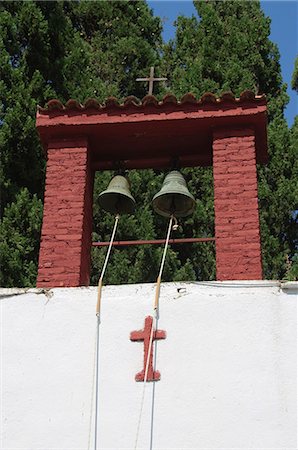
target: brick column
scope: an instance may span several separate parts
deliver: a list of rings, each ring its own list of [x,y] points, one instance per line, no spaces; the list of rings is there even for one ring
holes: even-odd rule
[[[216,248],[216,264],[217,280],[262,280],[260,233],[258,207],[255,138],[254,131],[250,129],[217,129],[213,135],[213,159],[214,181],[215,226]]]
[[[50,142],[48,146],[48,154],[42,232],[37,283],[38,287],[80,286],[89,284],[92,219],[93,174],[91,172],[88,150],[87,139],[77,139],[73,141],[65,140]]]

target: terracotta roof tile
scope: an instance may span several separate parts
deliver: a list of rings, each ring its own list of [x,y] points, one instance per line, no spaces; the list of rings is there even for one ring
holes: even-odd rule
[[[186,95],[185,93],[181,99],[181,104],[183,104],[188,103],[193,104],[197,103],[196,96],[195,98],[194,94],[190,93],[186,93]]]
[[[142,100],[142,104],[143,106],[147,106],[151,105],[158,106],[159,103],[155,96],[151,95],[146,95]]]
[[[98,110],[102,108],[102,106],[96,99],[92,98],[88,98],[85,102],[84,104],[84,108],[87,109],[98,109]]]
[[[240,95],[240,101],[250,100],[254,100],[255,96],[253,92],[249,90],[247,90],[243,91]],[[262,95],[264,96],[260,96],[264,98],[266,96]]]
[[[108,97],[105,101],[105,105],[103,107],[109,108],[118,107],[120,106],[119,100],[117,98],[113,97]]]
[[[134,105],[132,106],[137,106],[141,105],[141,103],[140,99],[134,96],[130,96],[125,99],[123,104],[125,105],[123,106],[129,106]]]
[[[237,104],[238,103],[242,103],[247,101],[252,102],[258,102],[263,101],[266,99],[265,95],[255,95],[251,90],[246,90],[241,93],[239,98],[236,98],[232,92],[223,92],[220,97],[216,97],[213,93],[205,92],[199,100],[191,93],[185,93],[179,102],[173,94],[166,94],[160,102],[154,95],[147,95],[141,100],[134,96],[127,97],[122,103],[115,97],[108,97],[102,105],[98,100],[91,98],[87,99],[83,105],[75,100],[71,99],[64,105],[58,99],[53,99],[48,102],[45,108],[38,106],[39,113],[47,113],[50,111],[82,111],[90,109],[102,110],[116,108],[126,108],[132,106],[140,108],[140,107],[153,106],[161,108],[165,105],[172,104],[172,105],[193,104],[208,104],[206,103],[216,104],[228,102]]]
[[[65,106],[66,109],[69,110],[81,110],[83,106],[77,101],[72,99],[71,99],[69,100],[68,100]]]
[[[229,91],[227,92],[225,92],[221,94],[220,99],[223,102],[233,102],[235,101],[235,97],[233,93]]]
[[[201,97],[200,102],[203,103],[216,103],[218,99],[220,101],[213,93],[207,92]]]
[[[178,103],[177,99],[174,94],[168,93],[170,94],[166,94],[163,98],[162,103],[163,101],[163,104],[169,103],[173,104],[177,104]]]
[[[47,104],[47,108],[40,108],[41,111],[45,111],[50,110],[48,111],[55,110],[61,110],[65,109],[65,108],[62,103],[59,100],[55,99],[51,99]]]

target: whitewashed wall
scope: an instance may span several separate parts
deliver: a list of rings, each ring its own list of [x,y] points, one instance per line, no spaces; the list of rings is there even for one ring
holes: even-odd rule
[[[296,295],[294,283],[281,286],[278,282],[250,282],[168,283],[162,286],[159,328],[167,331],[167,339],[158,343],[157,369],[161,372],[161,380],[155,384],[154,450],[227,449],[296,449]],[[41,290],[0,290],[2,321],[2,392],[2,450],[75,450],[92,448],[94,431],[91,422],[96,320],[95,315],[96,287],[54,289],[46,292]],[[100,401],[100,422],[99,437],[100,449],[119,450],[134,449],[143,385],[134,381],[135,374],[143,368],[143,344],[129,341],[130,331],[143,328],[145,317],[153,312],[154,285],[128,285],[104,287],[101,334]],[[149,423],[152,383],[147,385],[138,449],[148,450],[150,429]]]

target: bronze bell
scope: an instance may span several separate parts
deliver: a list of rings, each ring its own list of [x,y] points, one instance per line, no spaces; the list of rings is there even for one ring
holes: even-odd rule
[[[132,214],[135,209],[135,201],[130,191],[130,185],[128,179],[121,175],[117,175],[112,178],[106,190],[100,193],[98,199],[100,206],[106,211],[115,214]]]
[[[162,187],[158,193],[154,197],[152,202],[154,210],[159,214],[165,217],[170,217],[172,214],[176,217],[184,217],[193,213],[196,203],[195,199],[188,190],[185,179],[179,171],[173,169],[165,178]]]

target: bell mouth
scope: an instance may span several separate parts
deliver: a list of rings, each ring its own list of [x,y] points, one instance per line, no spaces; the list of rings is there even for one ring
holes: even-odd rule
[[[99,195],[98,200],[100,206],[106,211],[113,214],[133,214],[135,210],[135,202],[133,198],[128,196],[127,193],[122,193],[118,192],[116,193],[105,191]]]
[[[195,208],[196,203],[194,198],[188,194],[186,195],[182,193],[172,192],[167,192],[167,194],[155,196],[153,200],[153,207],[156,212],[162,216],[168,218],[172,216],[172,215],[178,218],[181,217],[185,217],[192,214]]]

